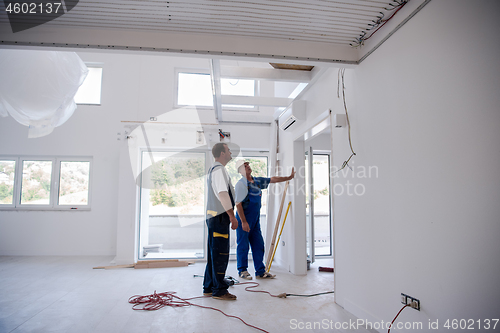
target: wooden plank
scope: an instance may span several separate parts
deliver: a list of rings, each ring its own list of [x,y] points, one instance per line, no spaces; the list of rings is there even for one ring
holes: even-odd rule
[[[141,260],[136,263],[139,264],[145,263],[148,264],[150,263],[165,262],[177,262],[180,260],[178,259],[164,259],[160,260]]]
[[[149,268],[158,268],[177,267],[182,267],[190,265],[186,262],[176,261],[178,262],[164,262],[150,263],[148,264]]]
[[[307,71],[311,71],[314,67],[315,66],[301,65],[290,64],[274,63],[270,63],[271,66],[276,69],[283,69],[294,70]]]
[[[287,217],[291,205],[291,201],[290,201],[287,208],[284,220],[283,221],[280,233],[278,237],[278,241],[273,250],[273,253],[270,261],[269,262],[269,269],[266,271],[269,272],[272,264],[273,259],[277,249],[281,235],[283,231],[284,227]]]
[[[103,266],[93,267],[93,269],[109,269],[126,268],[134,268],[134,264],[127,264],[125,265],[119,265]]]
[[[93,267],[93,269],[108,269],[129,268],[141,269],[150,268],[156,268],[179,267],[184,267],[195,263],[195,260],[191,259],[167,259],[165,260],[149,260],[141,261],[135,264],[117,265],[105,266],[101,266]]]
[[[266,272],[269,272],[271,264],[270,263],[272,258],[273,252],[274,246],[275,248],[275,243],[280,222],[285,199],[287,190],[288,189],[289,181],[286,181],[284,189],[280,207],[278,216],[276,222],[274,231],[270,246],[266,263]]]
[[[184,267],[189,265],[189,263],[185,261],[156,261],[158,262],[142,263],[135,264],[135,269],[160,268],[177,267]]]

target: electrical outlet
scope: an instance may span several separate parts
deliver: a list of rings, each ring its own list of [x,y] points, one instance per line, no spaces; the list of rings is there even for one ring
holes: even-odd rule
[[[420,311],[420,300],[417,299],[411,296],[401,293],[401,303],[407,305],[419,311]]]
[[[204,131],[197,131],[196,136],[196,144],[205,144],[205,142]]]

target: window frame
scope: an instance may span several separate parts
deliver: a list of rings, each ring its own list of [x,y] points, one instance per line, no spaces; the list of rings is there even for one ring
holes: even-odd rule
[[[210,75],[210,70],[202,68],[175,68],[174,91],[174,108],[195,107],[201,110],[213,110],[215,106],[183,105],[179,105],[178,101],[179,89],[179,73],[191,74],[206,75]],[[259,106],[253,106],[253,108],[247,107],[231,107],[223,106],[222,109],[224,111],[259,112]],[[254,96],[259,96],[259,80],[254,79]],[[221,77],[222,80],[227,78]],[[226,96],[232,96],[231,94]]]
[[[136,216],[137,220],[136,229],[136,258],[138,262],[148,260],[152,260],[143,256],[143,247],[141,234],[142,232],[143,225],[141,225],[143,217],[143,204],[144,196],[142,183],[143,179],[141,174],[140,181],[140,186],[137,186],[138,207]],[[191,153],[199,153],[204,154],[204,192],[204,204],[203,211],[206,212],[206,201],[208,188],[206,185],[207,175],[213,159],[211,157],[212,155],[210,150],[206,149],[194,149],[188,151]],[[140,158],[139,165],[141,172],[146,169],[144,166],[143,155],[145,152],[160,153],[186,153],[186,148],[170,147],[164,147],[152,149],[151,151],[147,148],[143,147],[138,149]],[[207,227],[205,223],[203,223],[203,257],[173,257],[157,258],[161,260],[180,259],[191,259],[202,260],[206,259],[207,253],[206,254],[207,242]],[[150,216],[159,216],[157,215],[147,215]],[[148,202],[149,198],[147,198]]]
[[[53,190],[54,186],[55,158],[53,157],[28,156],[24,156],[19,158],[18,168],[15,177],[17,176],[18,195],[14,199],[15,207],[18,209],[27,209],[44,210],[53,206],[54,202]],[[23,168],[24,161],[49,161],[52,163],[51,168],[51,179],[50,186],[49,203],[48,205],[36,204],[21,204],[22,196]]]
[[[26,155],[19,156],[5,155],[0,155],[0,160],[13,161],[16,163],[14,179],[13,204],[8,204],[0,205],[0,210],[33,211],[33,210],[52,211],[87,211],[91,210],[93,162],[93,158],[89,156],[48,156]],[[61,176],[61,162],[89,162],[88,204],[86,205],[59,205],[59,196]],[[24,161],[48,161],[52,162],[49,200],[49,204],[21,204],[22,190],[23,166]]]
[[[329,250],[329,254],[316,254],[316,248],[315,251],[315,257],[320,257],[320,259],[333,258],[333,228],[332,218],[333,214],[332,201],[332,196],[331,179],[332,177],[330,172],[331,168],[331,160],[332,160],[330,151],[320,150],[313,150],[313,164],[314,162],[314,156],[327,156],[328,170],[329,170],[328,175],[328,191],[329,195],[328,199],[329,207],[329,219],[328,217],[329,225],[329,238],[330,243]]]
[[[18,176],[17,178],[19,164],[18,157],[10,155],[3,155],[5,156],[0,156],[0,161],[13,161],[15,162],[14,175],[13,196],[12,203],[10,204],[2,204],[1,203],[0,208],[9,209],[15,208],[15,198],[17,197],[16,190],[17,192],[17,188]]]

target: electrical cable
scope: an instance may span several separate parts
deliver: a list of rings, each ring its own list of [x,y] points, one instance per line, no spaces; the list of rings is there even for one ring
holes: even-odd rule
[[[400,0],[402,1],[393,0],[397,5],[390,3],[389,4],[393,8],[383,8],[387,11],[394,11],[392,15],[388,18],[384,20],[383,18],[384,16],[383,12],[379,12],[383,17],[377,16],[378,20],[376,21],[371,21],[375,24],[368,24],[370,28],[363,30],[361,35],[353,42],[354,44],[350,43],[350,47],[359,47],[364,44],[365,41],[369,39],[381,28],[390,20],[391,20],[396,13],[404,6],[408,3],[409,0]],[[371,31],[372,29],[376,29],[367,37],[367,31]]]
[[[156,293],[156,290],[153,294],[145,296],[136,295],[129,298],[128,302],[133,304],[133,310],[137,310],[152,311],[160,309],[166,306],[176,307],[193,306],[199,307],[201,308],[214,310],[219,312],[230,318],[235,318],[239,320],[248,326],[256,329],[263,332],[268,333],[269,332],[256,326],[247,323],[241,318],[237,316],[227,314],[221,310],[213,307],[203,306],[198,304],[187,302],[192,299],[209,297],[211,296],[201,296],[183,299],[175,295],[175,292]]]
[[[249,286],[245,287],[245,291],[252,292],[256,292],[265,293],[271,296],[272,297],[285,298],[289,296],[311,297],[327,294],[334,293],[334,291],[330,291],[313,294],[305,295],[294,294],[288,293],[281,293],[277,295],[271,294],[270,292],[263,290],[250,290],[250,289],[258,287],[260,284],[256,282],[252,281],[244,282],[240,282],[236,280],[236,284],[244,285],[242,284],[251,284],[251,286]]]
[[[286,296],[292,296],[307,297],[320,296],[318,295],[331,294],[335,292],[333,291],[329,291],[325,292],[319,293],[307,295],[290,294],[287,293]]]
[[[392,329],[393,324],[399,315],[405,308],[411,306],[407,304],[406,305],[402,307],[391,323],[390,327],[389,325],[388,333],[390,333],[391,327]]]
[[[285,298],[289,296],[308,297],[318,296],[321,295],[334,293],[334,291],[330,291],[312,294],[303,295],[287,293],[281,293],[277,295],[274,295],[267,291],[263,290],[249,290],[258,287],[260,284],[254,281],[242,282],[239,281],[235,279],[230,276],[225,276],[226,279],[234,282],[234,285],[252,284],[252,286],[249,286],[245,287],[245,291],[252,292],[268,293],[271,297]],[[197,277],[201,277],[203,276],[197,275],[194,276]]]
[[[396,9],[392,15],[387,19],[380,22],[383,22],[377,29],[366,38],[363,39],[363,42],[369,39],[381,28],[390,20],[392,19],[392,17],[408,2],[405,2],[396,7],[391,9],[392,10]]]
[[[176,295],[176,292],[171,292],[157,293],[155,289],[153,294],[144,296],[140,295],[131,296],[128,301],[130,304],[134,304],[132,308],[134,310],[153,311],[158,310],[166,306],[177,307],[194,306],[217,311],[228,317],[238,319],[246,325],[266,333],[270,333],[269,332],[256,326],[247,323],[241,318],[237,316],[227,314],[221,310],[213,307],[205,306],[189,302],[189,301],[194,299],[212,297],[210,296],[199,296],[188,298],[182,298]],[[330,291],[307,295],[303,295],[287,293],[283,293],[276,295],[274,295],[267,291],[263,290],[249,290],[259,286],[260,284],[252,281],[246,282],[241,282],[229,276],[224,277],[234,283],[234,285],[239,285],[250,284],[250,286],[245,287],[245,291],[263,293],[265,293],[273,297],[281,298],[285,298],[289,296],[310,297],[334,293],[334,291]],[[204,277],[201,275],[195,275],[192,277]]]
[[[251,290],[249,289],[255,288],[259,286],[259,283],[255,282],[243,282],[241,283],[237,283],[241,285],[246,284],[252,284],[252,286],[249,286],[245,287],[245,291],[263,293],[265,293],[273,297],[284,298],[286,297],[286,294],[284,293],[276,295],[274,295],[267,291],[263,290]]]
[[[346,118],[348,129],[348,140],[351,152],[352,152],[350,156],[347,160],[343,162],[342,166],[338,171],[337,169],[336,173],[340,171],[346,167],[353,156],[357,155],[356,154],[353,149],[352,145],[351,136],[351,129],[349,117],[345,98],[345,82],[344,78],[345,68],[341,68],[338,72],[338,87],[337,94],[339,99],[340,97],[340,85],[342,85],[342,95],[344,108],[346,116]]]

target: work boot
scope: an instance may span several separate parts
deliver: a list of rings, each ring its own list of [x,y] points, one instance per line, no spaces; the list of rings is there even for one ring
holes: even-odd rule
[[[255,276],[259,279],[273,279],[277,276],[272,274],[271,274],[267,272],[264,272],[263,274]]]
[[[213,296],[211,297],[215,299],[226,300],[236,300],[237,298],[236,296],[228,292],[226,294],[219,296]]]

